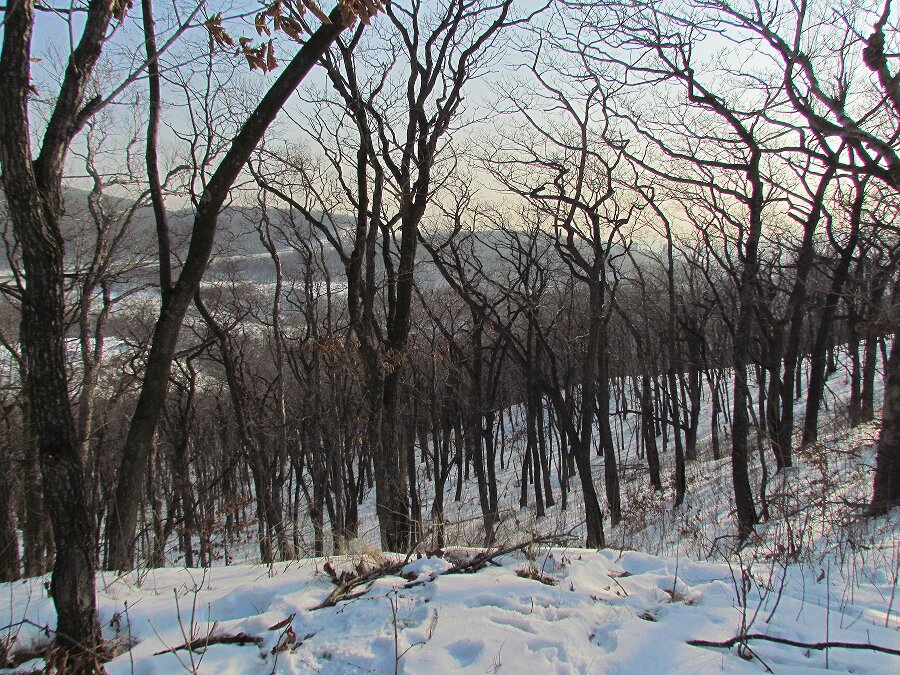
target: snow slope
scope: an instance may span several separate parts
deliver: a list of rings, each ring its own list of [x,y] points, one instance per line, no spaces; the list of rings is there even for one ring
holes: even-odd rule
[[[442,574],[452,566],[448,558],[432,557],[411,561],[399,575],[376,579],[359,597],[321,609],[314,609],[334,587],[321,559],[272,566],[236,566],[206,570],[165,569],[100,581],[100,607],[107,637],[131,635],[137,646],[107,664],[108,673],[235,673],[473,673],[762,672],[767,667],[776,672],[835,670],[862,673],[896,672],[899,657],[867,650],[803,648],[753,640],[748,661],[732,649],[690,646],[689,639],[724,640],[735,636],[749,622],[749,632],[813,643],[828,640],[880,646],[900,650],[900,617],[895,612],[885,628],[886,614],[896,581],[887,575],[850,601],[842,601],[841,576],[803,567],[759,564],[743,576],[739,564],[701,563],[634,552],[591,551],[553,547],[502,556],[499,563],[469,574]],[[39,578],[9,585],[13,616],[53,625],[53,610]],[[262,638],[261,644],[219,644],[195,651],[160,652],[183,644],[193,631],[194,638],[240,634]],[[22,626],[17,638],[22,646],[47,640],[32,626]],[[375,558],[336,560],[346,568],[381,563]],[[526,569],[543,581],[516,575]],[[21,665],[25,670],[41,665],[34,661]]]

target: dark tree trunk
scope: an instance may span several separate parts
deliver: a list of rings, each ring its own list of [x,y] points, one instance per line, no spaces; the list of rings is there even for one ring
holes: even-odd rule
[[[62,206],[62,174],[69,145],[91,112],[83,108],[84,94],[99,58],[113,10],[112,3],[93,0],[87,6],[81,36],[68,61],[59,92],[48,119],[37,159],[32,156],[29,99],[33,94],[30,74],[34,3],[16,0],[6,6],[0,69],[0,164],[3,168],[2,183],[15,235],[20,245],[26,282],[21,304],[20,344],[27,374],[23,386],[30,405],[31,423],[40,461],[45,506],[52,522],[56,553],[50,592],[57,610],[57,643],[62,649],[61,663],[72,672],[90,672],[98,667],[92,651],[101,640],[95,600],[95,532],[88,506],[75,424],[69,399],[65,354],[63,243],[59,222]]]
[[[692,333],[688,339],[689,355],[690,359],[687,369],[689,410],[685,438],[685,457],[687,461],[694,461],[698,459],[697,446],[697,440],[701,407],[702,385],[702,377],[701,362],[703,358],[702,335]]]
[[[865,330],[864,353],[862,367],[860,402],[860,423],[871,422],[875,417],[874,394],[879,345],[884,343],[881,335],[885,330],[885,308],[889,313],[895,309],[895,305],[885,302],[884,296],[895,266],[890,264],[877,268],[873,276],[872,287],[865,314]]]
[[[826,353],[827,356],[826,361],[826,378],[827,378],[836,373],[838,368],[837,365],[835,337],[832,331],[829,341],[829,346]]]
[[[603,527],[603,516],[593,479],[590,463],[590,435],[585,437],[575,428],[575,417],[570,408],[572,402],[566,399],[558,388],[550,386],[546,388],[544,393],[556,409],[561,435],[569,443],[571,455],[574,459],[581,487],[585,510],[586,526],[586,548],[597,548],[605,546],[605,537]]]
[[[783,327],[773,328],[771,338],[764,340],[762,348],[762,362],[758,369],[759,377],[764,378],[767,383],[764,389],[760,379],[759,388],[761,417],[759,423],[768,433],[776,463],[776,471],[780,471],[784,466],[785,459],[780,451],[780,446],[775,441],[781,425],[781,410],[780,399],[782,391],[781,368],[784,346],[781,340],[783,336]]]
[[[498,491],[496,471],[496,447],[494,435],[494,425],[495,413],[489,412],[484,415],[484,442],[486,450],[486,462],[489,503],[491,512],[495,514],[498,512]]]
[[[642,378],[640,397],[641,413],[641,427],[650,477],[651,486],[657,491],[662,489],[659,457],[653,420],[655,412],[653,406],[653,400],[649,375],[645,373]]]
[[[862,370],[862,383],[860,397],[860,414],[859,421],[863,423],[872,421],[875,417],[874,394],[879,337],[875,331],[870,329],[866,334]]]
[[[0,582],[9,582],[18,579],[20,575],[20,555],[10,485],[7,475],[10,464],[9,458],[4,451],[0,459]]]
[[[881,515],[900,503],[900,339],[895,335],[885,369],[886,377],[884,399],[882,414],[882,427],[879,439],[876,458],[876,468],[873,485],[873,494],[870,510],[871,515]]]
[[[603,308],[604,298],[601,283],[601,270],[604,260],[595,256],[594,267],[592,271],[592,281],[589,285],[589,326],[588,341],[581,385],[581,417],[580,434],[574,428],[567,430],[570,437],[584,497],[587,523],[587,548],[600,547],[605,546],[605,536],[603,532],[602,515],[596,495],[590,463],[591,445],[594,424],[596,417],[594,409],[596,402],[595,394],[597,381],[600,376],[597,372],[603,341]]]
[[[681,422],[678,403],[676,370],[674,365],[670,365],[667,375],[668,397],[672,434],[674,438],[675,470],[675,499],[674,506],[678,506],[683,503],[686,493],[686,476],[685,455],[681,431]]]
[[[383,550],[402,552],[408,548],[410,535],[409,502],[406,489],[407,481],[404,469],[405,460],[400,441],[400,424],[398,390],[400,373],[399,368],[384,377],[381,439],[379,459],[375,466],[376,476],[376,492],[381,484],[383,508],[379,515],[382,530]],[[396,343],[397,354],[401,353],[405,344],[407,325],[402,339]]]
[[[855,427],[859,425],[861,420],[861,396],[862,366],[859,354],[860,341],[858,332],[856,326],[856,321],[850,321],[850,338],[848,344],[848,349],[851,362],[850,385],[849,417],[851,427]]]
[[[537,431],[537,416],[542,413],[539,409],[540,394],[535,374],[535,367],[528,367],[526,375],[526,465],[530,470],[531,482],[534,486],[535,500],[535,513],[538,518],[543,517],[545,513],[542,484],[543,473],[539,455]],[[536,365],[536,353],[533,320],[529,316],[529,352],[532,356],[528,361]],[[523,466],[523,479],[526,474]]]
[[[721,459],[721,449],[719,435],[719,424],[718,420],[721,410],[721,406],[719,388],[720,381],[717,375],[707,372],[707,379],[711,392],[711,442],[713,457],[714,461]]]
[[[787,320],[788,324],[783,356],[784,360],[782,383],[780,394],[781,411],[779,417],[779,425],[771,440],[780,467],[792,467],[792,447],[794,427],[794,402],[800,395],[800,347],[804,316],[803,308],[807,297],[807,282],[815,261],[814,238],[821,216],[823,206],[829,185],[835,174],[836,156],[821,177],[813,199],[810,211],[804,223],[804,230],[796,265],[796,275],[788,301]]]
[[[480,316],[473,313],[472,355],[471,380],[471,394],[468,409],[466,436],[476,476],[479,502],[481,508],[484,528],[484,546],[490,546],[494,543],[496,514],[492,509],[488,487],[485,466],[482,421],[483,417],[482,404],[482,338],[484,323]]]
[[[190,479],[188,451],[188,438],[186,432],[183,441],[176,446],[173,461],[175,472],[174,480],[177,497],[180,506],[183,521],[181,535],[181,544],[185,559],[185,565],[189,568],[194,567],[193,544],[193,539],[195,528],[195,511]]]
[[[96,545],[94,525],[88,513],[83,472],[74,421],[69,401],[65,366],[62,273],[62,241],[57,241],[49,250],[33,239],[26,244],[25,267],[29,281],[27,294],[23,300],[21,334],[28,371],[26,386],[33,413],[32,422],[37,433],[44,499],[53,526],[56,554],[50,591],[58,612],[57,641],[74,654],[94,647],[100,639],[94,588]],[[34,225],[40,228],[41,215],[32,213]],[[93,657],[87,655],[81,667],[87,669]],[[17,210],[14,200],[10,198],[11,211]]]
[[[606,332],[604,327],[602,334],[602,350],[599,356],[599,362],[597,379],[598,403],[598,419],[604,459],[604,479],[610,513],[611,527],[617,526],[622,519],[620,488],[620,484],[618,472],[618,460],[610,424],[609,405],[610,401],[609,388],[609,356],[607,350]]]
[[[410,511],[411,543],[421,540],[422,512],[421,503],[417,481],[417,468],[415,452],[416,442],[416,434],[418,423],[418,404],[417,400],[411,400],[409,418],[406,425],[406,434],[404,446],[406,451],[406,463],[407,487],[409,498]]]
[[[734,375],[734,385],[732,421],[732,474],[738,523],[738,536],[740,541],[745,541],[758,521],[749,476],[748,461],[749,457],[748,442],[750,423],[748,411],[749,395],[747,368],[750,357],[754,309],[757,294],[758,274],[758,248],[762,231],[763,185],[759,175],[760,151],[754,150],[747,173],[753,187],[748,200],[749,225],[744,244],[744,252],[738,287],[738,315],[733,339],[732,363]]]
[[[536,404],[537,414],[537,429],[538,449],[541,471],[543,478],[543,488],[545,505],[548,507],[554,506],[555,502],[552,489],[551,478],[550,460],[548,454],[547,431],[545,427],[545,414],[544,401],[538,391]]]
[[[49,524],[44,507],[37,442],[31,421],[30,406],[26,399],[22,404],[23,426],[23,457],[22,482],[24,509],[23,538],[23,550],[24,576],[29,577],[40,576],[46,572],[47,558],[46,553],[47,531]],[[23,370],[23,381],[27,380]]]

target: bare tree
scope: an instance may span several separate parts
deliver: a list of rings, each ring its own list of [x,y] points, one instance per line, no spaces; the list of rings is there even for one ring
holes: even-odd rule
[[[613,262],[627,247],[628,229],[640,204],[635,194],[629,194],[626,183],[634,175],[618,147],[622,140],[617,137],[606,114],[605,98],[614,94],[594,81],[565,76],[570,64],[547,63],[540,54],[548,45],[540,39],[533,48],[534,59],[528,66],[538,93],[528,98],[511,91],[507,103],[526,124],[526,133],[507,136],[502,149],[485,163],[507,189],[531,202],[554,231],[556,251],[588,294],[588,335],[581,384],[580,446],[575,457],[583,487],[590,479],[590,444],[597,421],[605,465],[606,493],[613,527],[621,520],[618,471],[609,415],[609,360],[608,325],[612,306],[608,296],[613,294],[615,269]],[[589,527],[588,546],[599,545],[598,533]]]
[[[303,190],[322,196],[321,188],[302,166],[282,156],[298,178],[299,186],[278,178],[279,168],[260,182],[318,226],[339,255],[347,276],[350,320],[365,370],[365,394],[369,410],[367,436],[374,459],[377,509],[383,546],[390,550],[405,550],[409,540],[409,507],[405,476],[401,468],[399,411],[401,403],[399,393],[411,313],[419,224],[454,161],[445,151],[450,134],[462,121],[464,91],[492,59],[500,32],[521,20],[510,17],[511,0],[495,3],[446,0],[434,12],[417,2],[384,4],[389,32],[364,41],[361,31],[338,43],[338,51],[323,61],[337,99],[311,99],[316,108],[306,129],[334,172],[329,178],[342,194],[339,202],[318,199],[326,217],[319,217],[303,207]],[[352,212],[353,228],[339,226],[335,207]],[[383,268],[383,295],[378,281]],[[405,65],[396,76],[398,62]]]
[[[185,261],[158,318],[148,357],[140,395],[131,424],[119,470],[116,496],[107,523],[106,539],[108,543],[107,566],[112,569],[126,569],[131,566],[137,512],[141,497],[144,469],[165,396],[170,368],[184,316],[196,293],[210,257],[219,213],[232,187],[252,153],[279,112],[312,68],[329,49],[343,30],[353,23],[359,14],[368,21],[371,5],[364,5],[348,0],[339,4],[303,44],[246,119],[213,173],[206,182],[196,208],[190,243]],[[209,26],[215,40],[217,27]]]
[[[74,672],[95,669],[96,657],[92,652],[101,640],[94,592],[95,530],[88,514],[77,430],[69,401],[64,347],[63,242],[59,224],[62,207],[62,180],[68,147],[93,111],[94,105],[85,105],[85,95],[115,15],[123,18],[127,6],[98,0],[89,1],[81,36],[70,58],[35,158],[31,142],[30,99],[34,93],[31,77],[31,43],[35,20],[33,2],[14,0],[6,5],[0,71],[0,159],[3,187],[16,237],[21,244],[24,273],[27,281],[22,298],[21,340],[23,357],[27,363],[25,385],[40,456],[44,497],[57,541],[51,591],[58,614],[57,643],[72,657],[67,666]]]
[[[900,191],[900,155],[897,148],[900,123],[900,82],[898,78],[897,51],[894,47],[897,33],[897,19],[891,0],[885,0],[879,8],[843,4],[836,8],[827,3],[762,3],[757,0],[734,5],[718,0],[707,0],[697,5],[709,12],[722,28],[737,30],[763,40],[778,59],[786,95],[796,113],[801,116],[813,131],[827,139],[845,143],[854,153],[840,163],[840,169],[873,177],[896,191]],[[900,398],[892,388],[886,391],[873,492],[872,513],[881,513],[900,499],[897,476],[900,471],[900,436],[895,432],[900,426]],[[886,367],[887,385],[897,387],[900,380],[897,370],[900,358],[896,339]],[[850,64],[857,53],[869,73],[853,69]],[[829,58],[817,58],[824,39],[831,42],[822,50]],[[824,26],[830,28],[826,33],[812,29]],[[836,80],[840,85],[834,88],[827,82]],[[851,98],[849,92],[857,89],[858,93]]]

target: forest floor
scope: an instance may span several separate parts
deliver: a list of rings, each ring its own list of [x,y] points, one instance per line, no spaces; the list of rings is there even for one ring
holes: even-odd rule
[[[625,453],[623,491],[625,522],[607,532],[610,547],[599,551],[580,549],[578,494],[573,491],[566,512],[555,506],[541,519],[519,506],[516,469],[502,472],[506,510],[499,552],[463,546],[478,534],[478,503],[468,486],[459,504],[448,494],[449,540],[462,545],[408,556],[381,553],[360,540],[352,554],[268,565],[239,564],[202,570],[173,567],[98,577],[98,598],[104,634],[120,653],[105,666],[109,673],[422,673],[811,672],[827,669],[864,674],[900,671],[900,513],[869,521],[861,516],[871,485],[877,422],[850,431],[842,420],[846,383],[840,373],[831,379],[832,398],[821,443],[797,457],[797,467],[767,478],[768,519],[740,552],[735,550],[729,462],[705,458],[689,465],[689,494],[684,505],[672,510],[670,487],[658,494],[649,489],[645,472],[629,469],[637,460]],[[5,654],[37,654],[51,640],[55,614],[44,577],[0,585],[0,636]],[[41,658],[18,663],[18,673],[42,668]],[[752,478],[760,486],[761,466],[757,461]]]

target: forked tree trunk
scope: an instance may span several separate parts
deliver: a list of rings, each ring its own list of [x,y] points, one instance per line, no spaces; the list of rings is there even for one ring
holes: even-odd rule
[[[801,445],[806,446],[816,443],[818,439],[818,417],[825,391],[825,386],[829,371],[830,345],[833,341],[832,326],[844,284],[848,277],[854,253],[858,242],[864,202],[866,181],[860,181],[856,187],[856,194],[851,208],[850,221],[851,232],[846,245],[840,249],[840,256],[832,278],[831,286],[825,300],[811,356],[809,383],[807,389],[806,414],[804,419]]]

